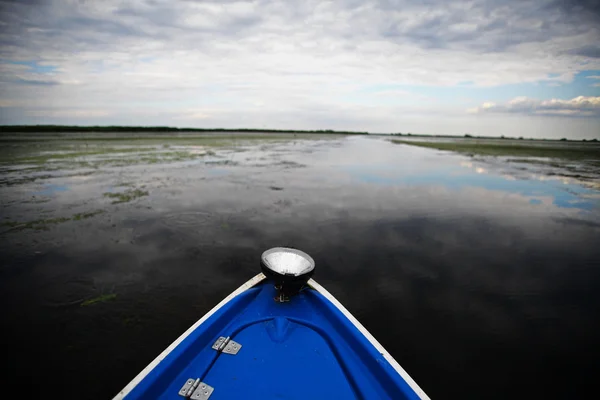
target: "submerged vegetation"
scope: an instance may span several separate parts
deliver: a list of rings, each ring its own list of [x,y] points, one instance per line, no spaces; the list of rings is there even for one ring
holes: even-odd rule
[[[232,134],[214,134],[179,136],[157,133],[150,139],[124,133],[118,136],[69,133],[68,126],[65,135],[43,135],[44,129],[32,129],[44,139],[38,140],[32,136],[25,140],[9,133],[8,127],[0,127],[0,189],[9,190],[13,186],[22,186],[22,193],[31,193],[31,198],[21,195],[2,199],[3,208],[12,204],[28,204],[33,212],[58,210],[44,204],[52,201],[55,193],[45,187],[60,186],[64,182],[78,181],[84,187],[92,186],[95,179],[87,176],[103,175],[102,179],[116,174],[117,180],[90,191],[96,198],[105,199],[102,203],[121,204],[133,202],[149,195],[149,188],[155,191],[156,186],[152,184],[147,188],[129,173],[137,174],[142,170],[159,171],[163,164],[174,163],[177,170],[205,170],[238,166],[259,167],[270,166],[278,169],[301,168],[307,166],[291,160],[275,158],[264,164],[266,159],[246,156],[237,154],[259,146],[261,151],[268,150],[278,151],[280,144],[298,140],[326,140],[335,136],[301,135],[236,135],[237,130]],[[545,173],[565,176],[596,183],[600,164],[600,146],[597,142],[541,141],[510,139],[480,139],[467,134],[467,138],[439,139],[394,136],[387,138],[394,143],[456,152],[473,156],[503,156],[502,162],[522,164],[517,168],[525,168],[527,163],[538,164],[535,168],[559,168]],[[28,230],[44,230],[63,223],[91,218],[106,211],[92,210],[67,216],[52,214],[29,216],[15,215],[16,221],[5,218],[0,224],[1,233]],[[283,186],[271,185],[269,191],[283,191]],[[139,128],[144,132],[165,128]],[[314,131],[314,133],[341,133],[330,131]],[[57,183],[50,185],[47,181],[55,179]],[[222,229],[228,229],[230,225],[224,224]],[[89,127],[88,132],[93,132],[94,127]],[[53,137],[46,141],[45,136]]]
[[[592,144],[574,145],[564,145],[566,144],[554,145],[550,144],[538,145],[533,144],[529,145],[505,143],[500,143],[496,141],[491,141],[470,140],[445,142],[437,141],[422,141],[402,140],[392,139],[392,143],[402,144],[469,154],[469,155],[502,156],[537,157],[544,158],[558,158],[576,160],[588,160],[592,162],[600,162],[600,146]]]
[[[102,210],[95,210],[95,211],[84,213],[80,213],[74,214],[72,218],[70,218],[74,221],[77,221],[93,217],[94,216],[104,213],[104,211]]]
[[[72,219],[64,217],[59,217],[57,218],[40,219],[31,221],[24,222],[12,221],[4,221],[0,224],[3,226],[13,228],[18,230],[21,229],[35,229],[40,230],[47,229],[48,225],[51,225],[69,221]]]
[[[89,306],[100,303],[108,302],[109,301],[117,299],[117,295],[113,293],[110,294],[104,294],[84,301],[80,304],[82,307]]]
[[[139,165],[161,164],[192,161],[202,161],[207,162],[221,158],[208,147],[232,145],[232,139],[227,142],[220,139],[222,143],[217,143],[213,138],[192,143],[179,143],[175,146],[165,148],[164,146],[158,147],[154,144],[141,143],[136,145],[132,143],[116,144],[112,143],[74,144],[69,141],[35,142],[23,142],[9,146],[0,147],[0,186],[8,186],[38,181],[51,178],[56,174],[65,177],[64,171],[75,170],[77,176],[84,176],[99,172],[106,168],[116,168]]]
[[[0,223],[0,226],[7,227],[16,230],[30,229],[39,230],[45,230],[49,228],[49,226],[58,224],[70,221],[78,221],[93,217],[100,214],[105,212],[102,210],[96,210],[90,212],[74,214],[72,217],[61,217],[42,219],[34,220],[25,222],[13,221],[4,221]]]
[[[129,202],[141,197],[149,195],[149,192],[144,190],[138,189],[132,189],[122,192],[118,193],[108,192],[103,194],[105,197],[113,199],[112,204],[116,204]]]

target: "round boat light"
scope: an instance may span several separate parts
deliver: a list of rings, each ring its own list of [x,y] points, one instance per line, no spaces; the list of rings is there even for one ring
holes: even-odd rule
[[[315,266],[314,260],[307,254],[297,249],[281,247],[277,247],[268,250],[263,253],[261,257],[261,268],[264,274],[275,282],[275,286],[279,291],[278,295],[281,301],[288,301],[289,297],[299,292],[313,274]]]

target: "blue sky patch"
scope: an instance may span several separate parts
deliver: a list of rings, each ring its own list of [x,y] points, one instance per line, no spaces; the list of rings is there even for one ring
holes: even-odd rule
[[[48,73],[52,73],[57,70],[57,66],[47,65],[41,65],[36,61],[7,61],[7,63],[15,65],[24,65],[29,67],[31,72],[43,74]]]
[[[442,185],[448,188],[457,190],[466,187],[478,187],[490,190],[514,193],[533,198],[529,200],[530,205],[543,203],[535,197],[540,196],[552,197],[554,206],[564,208],[575,208],[583,210],[593,210],[596,206],[594,201],[580,196],[594,192],[577,184],[564,184],[558,181],[514,180],[490,173],[486,174],[479,174],[467,171],[463,168],[453,168],[432,172],[405,174],[396,175],[392,174],[389,166],[376,166],[370,169],[344,168],[350,173],[362,181],[369,183],[388,185],[402,184],[413,185]]]

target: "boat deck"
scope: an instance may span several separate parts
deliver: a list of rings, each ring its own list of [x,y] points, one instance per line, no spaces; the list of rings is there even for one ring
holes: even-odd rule
[[[226,399],[351,399],[355,398],[376,399],[415,399],[427,398],[412,380],[354,318],[349,319],[344,308],[328,299],[329,295],[308,287],[288,302],[280,303],[273,300],[277,293],[271,282],[262,280],[255,286],[243,291],[224,303],[205,320],[197,323],[135,379],[130,392],[121,392],[128,399],[146,398],[183,399],[179,392],[187,381],[197,379],[214,390],[206,393],[211,400]],[[227,337],[241,345],[236,355],[215,350],[212,346],[219,337]]]

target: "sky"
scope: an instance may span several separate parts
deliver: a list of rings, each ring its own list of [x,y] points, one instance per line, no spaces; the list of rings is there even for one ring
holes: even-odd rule
[[[160,125],[209,128],[328,129],[390,133],[447,134],[544,138],[600,139],[600,2],[596,0],[475,0],[469,1],[435,0],[408,1],[380,0],[297,1],[281,0],[231,1],[155,0],[103,1],[43,0],[0,0],[0,124],[141,125]]]

